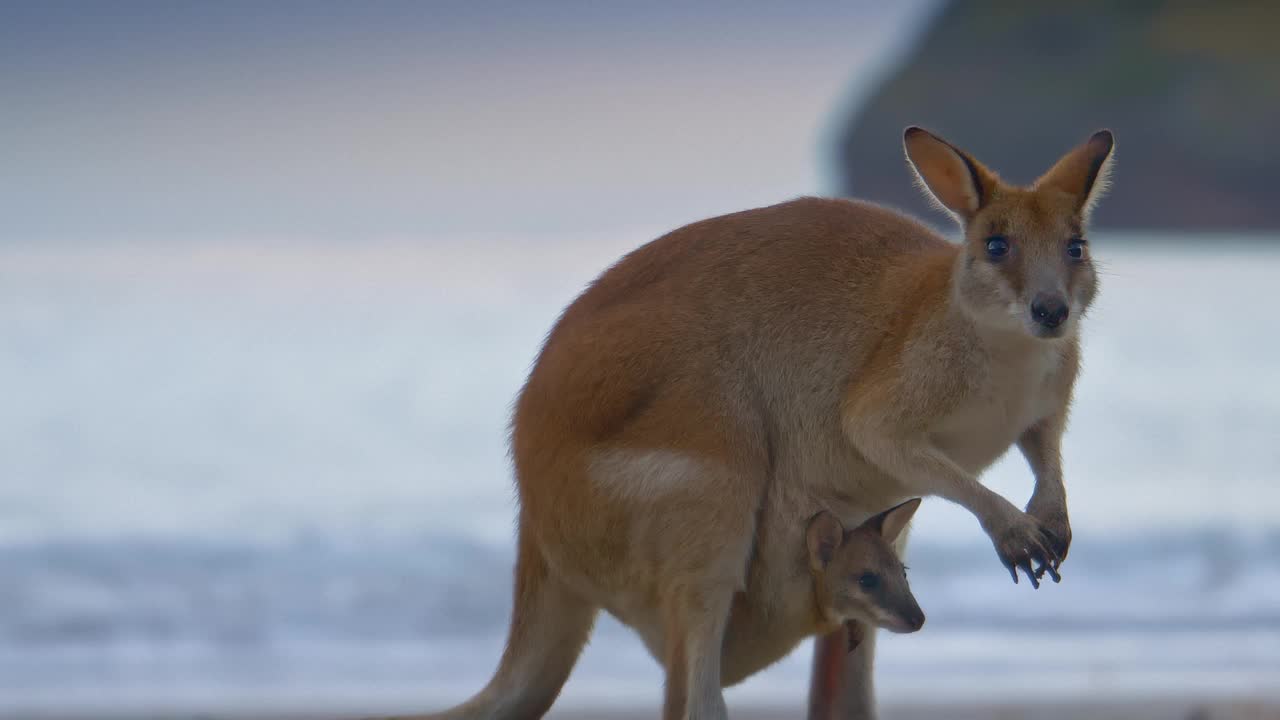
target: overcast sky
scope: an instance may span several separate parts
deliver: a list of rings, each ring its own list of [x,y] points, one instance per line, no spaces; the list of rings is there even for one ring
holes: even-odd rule
[[[834,2],[823,3],[659,2],[624,4],[546,0],[535,2],[177,2],[7,3],[0,14],[0,240],[105,240],[125,237],[432,237],[660,226],[825,189],[822,142],[837,114],[915,31],[934,3]]]

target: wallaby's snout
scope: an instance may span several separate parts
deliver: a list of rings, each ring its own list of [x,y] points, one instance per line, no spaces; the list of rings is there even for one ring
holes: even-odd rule
[[[892,546],[922,501],[917,497],[875,516],[849,532],[832,513],[823,511],[811,519],[806,533],[818,607],[828,623],[860,622],[899,633],[915,632],[923,626],[926,618],[909,587],[905,569]]]
[[[1030,310],[1033,321],[1047,330],[1056,330],[1066,321],[1069,315],[1069,304],[1065,297],[1056,293],[1037,293],[1030,304]]]
[[[923,626],[926,619],[924,613],[917,605],[915,612],[911,617],[910,631],[913,632],[920,630]]]
[[[909,602],[900,610],[899,617],[901,620],[901,626],[886,628],[896,632],[908,633],[915,632],[921,629],[925,623],[926,617],[913,596],[909,596]]]

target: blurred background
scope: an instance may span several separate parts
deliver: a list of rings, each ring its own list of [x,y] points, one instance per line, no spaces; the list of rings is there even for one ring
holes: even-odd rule
[[[1091,242],[1105,266],[1102,296],[1085,327],[1086,365],[1064,454],[1076,540],[1060,586],[1013,586],[972,517],[935,499],[919,513],[907,563],[930,625],[919,635],[882,637],[877,682],[884,705],[1069,707],[1083,701],[1142,708],[1234,704],[1263,716],[1280,695],[1280,343],[1269,304],[1280,276],[1280,57],[1277,3],[743,2],[271,2],[0,3],[0,716],[333,714],[440,708],[466,698],[487,680],[500,654],[508,618],[515,506],[504,438],[510,405],[547,329],[581,287],[623,252],[691,220],[808,194],[858,195],[898,206],[954,231],[918,198],[901,158],[900,129],[914,123],[936,130],[1015,181],[1028,181],[1099,126],[1117,131],[1115,190],[1100,208]],[[657,711],[662,676],[633,635],[605,618],[556,708]],[[774,706],[799,717],[807,684],[809,646],[728,694],[732,710]],[[1030,495],[1031,475],[1016,453],[989,473],[989,484],[1020,504]]]

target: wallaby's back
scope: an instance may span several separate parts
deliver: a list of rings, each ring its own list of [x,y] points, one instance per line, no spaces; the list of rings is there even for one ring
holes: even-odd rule
[[[518,402],[514,420],[514,449],[517,466],[564,442],[605,443],[639,421],[658,404],[687,390],[679,414],[694,428],[708,418],[689,417],[718,396],[726,402],[789,403],[794,397],[763,376],[783,366],[782,378],[796,377],[817,365],[845,375],[861,364],[915,291],[928,283],[943,288],[956,249],[928,227],[892,210],[860,201],[805,198],[710,219],[684,226],[633,251],[604,273],[568,307],[550,334]],[[656,430],[666,442],[676,431],[668,414]]]

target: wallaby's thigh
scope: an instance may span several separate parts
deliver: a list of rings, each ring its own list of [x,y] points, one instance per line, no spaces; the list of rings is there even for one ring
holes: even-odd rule
[[[664,665],[666,679],[663,720],[724,720],[728,717],[722,689],[722,647],[734,591],[732,587],[720,585],[703,588],[691,587],[676,588],[663,602],[666,635]]]
[[[576,509],[565,503],[542,502],[538,539],[550,562],[572,583],[588,591],[590,598],[625,621],[646,609],[653,611],[673,587],[727,586],[743,588],[747,562],[754,538],[757,510],[766,483],[766,468],[735,468],[726,457],[688,450],[595,446],[583,452],[575,495],[585,499]]]

